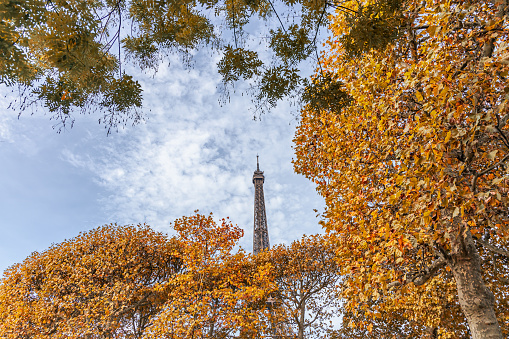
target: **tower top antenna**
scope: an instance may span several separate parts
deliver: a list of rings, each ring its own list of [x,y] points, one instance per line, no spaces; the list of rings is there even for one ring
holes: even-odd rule
[[[257,153],[257,171],[259,171],[259,157]]]

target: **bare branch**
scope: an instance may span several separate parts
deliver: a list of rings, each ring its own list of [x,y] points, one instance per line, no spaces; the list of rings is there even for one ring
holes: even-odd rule
[[[491,245],[486,241],[484,241],[480,239],[476,239],[478,243],[482,245],[485,248],[491,251],[492,252],[502,255],[508,258],[509,258],[509,251],[501,249],[495,246]]]
[[[286,35],[287,32],[283,24],[283,23],[280,18],[278,13],[275,8],[272,1],[268,0],[269,4],[270,4],[272,9],[276,15],[277,18],[282,28]]]
[[[354,10],[347,7],[341,5],[337,5],[332,2],[326,2],[326,5],[328,5],[337,9],[341,9],[344,13],[352,12],[356,14],[358,14],[358,12]]]

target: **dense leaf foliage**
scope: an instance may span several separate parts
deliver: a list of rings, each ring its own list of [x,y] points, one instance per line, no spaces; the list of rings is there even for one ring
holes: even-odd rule
[[[35,252],[22,263],[14,265],[5,271],[0,287],[0,338],[95,338],[140,338],[152,317],[160,311],[166,299],[155,287],[180,271],[182,267],[178,254],[178,244],[160,233],[155,232],[146,226],[125,226],[107,225],[80,235],[75,238],[53,246],[41,253]]]
[[[53,246],[41,253],[34,253],[23,262],[6,270],[0,284],[0,337],[9,339],[22,338],[250,338],[280,335],[291,338],[313,337],[326,331],[330,326],[327,322],[332,316],[338,300],[333,292],[339,279],[333,249],[322,236],[305,237],[289,246],[280,246],[255,256],[248,255],[242,250],[234,250],[244,232],[224,218],[217,224],[211,216],[196,214],[178,219],[171,226],[177,234],[172,237],[153,231],[147,225],[129,226],[107,225],[82,234],[75,238]]]
[[[0,5],[0,82],[10,86],[15,85],[21,86],[19,108],[23,110],[35,104],[41,104],[60,125],[72,125],[73,119],[71,114],[75,109],[84,113],[99,109],[104,115],[99,119],[107,124],[108,131],[129,120],[135,123],[141,119],[139,110],[142,102],[140,85],[128,75],[120,72],[118,59],[110,51],[113,42],[111,38],[111,25],[115,22],[113,13],[120,13],[125,4],[96,1],[27,1],[1,0]],[[104,17],[105,22],[101,18],[105,12],[109,14]],[[119,30],[113,36],[118,38]]]
[[[50,113],[60,127],[73,124],[73,112],[89,113],[96,110],[104,115],[98,120],[104,123],[108,132],[128,123],[138,123],[142,118],[142,90],[140,84],[122,70],[122,63],[128,61],[142,69],[156,70],[162,59],[169,53],[177,53],[188,59],[196,49],[206,47],[221,53],[223,57],[218,68],[227,86],[242,78],[257,88],[255,97],[260,107],[264,104],[272,106],[284,96],[296,90],[302,80],[297,71],[297,64],[309,57],[316,48],[316,35],[318,27],[326,22],[326,3],[319,1],[305,1],[297,3],[292,0],[282,2],[295,18],[288,23],[281,20],[271,0],[181,0],[177,1],[157,0],[59,0],[53,1],[33,0],[0,0],[0,84],[20,87],[20,98],[14,107],[22,111],[30,107],[42,107]],[[262,22],[258,35],[249,35],[244,28],[248,22]],[[260,42],[275,53],[261,61],[258,54]],[[263,25],[274,21],[278,25],[271,30]],[[268,21],[274,15],[278,20]]]
[[[343,328],[328,333],[337,338],[388,337],[395,333],[402,336],[444,338],[501,338],[509,336],[508,290],[509,260],[508,172],[509,148],[509,86],[508,1],[410,0],[282,1],[299,16],[286,28],[271,1],[246,0],[218,1],[26,1],[0,0],[0,76],[3,84],[23,86],[22,109],[41,102],[62,123],[72,122],[71,111],[98,106],[108,129],[140,118],[141,86],[122,70],[120,59],[111,49],[115,45],[143,69],[156,67],[165,52],[187,53],[205,44],[224,53],[217,67],[226,84],[247,79],[257,91],[254,98],[271,106],[303,85],[302,99],[305,104],[295,138],[295,170],[312,180],[327,203],[323,224],[332,241],[311,237],[254,257],[234,249],[243,232],[224,219],[218,226],[211,216],[196,215],[177,220],[173,226],[179,235],[169,239],[144,227],[104,227],[36,254],[7,270],[0,289],[0,335],[11,337],[69,336],[181,338],[196,337],[218,338],[272,335],[303,336],[322,332],[328,303],[336,300],[324,297],[343,274],[339,291],[345,303]],[[279,26],[268,31],[267,45],[275,57],[268,62],[246,44],[244,28],[254,17],[265,19],[274,14]],[[318,27],[329,21],[331,36],[312,80],[301,79],[298,64],[315,53]],[[233,41],[224,42],[214,20],[221,18],[233,33]],[[133,23],[129,34],[121,28],[127,18]]]
[[[507,303],[502,281],[507,274],[508,209],[507,162],[509,158],[507,97],[507,3],[502,1],[346,1],[341,4],[352,11],[338,11],[331,19],[332,36],[329,42],[330,51],[324,55],[323,73],[332,74],[350,100],[341,106],[309,105],[302,113],[302,119],[296,134],[296,170],[315,182],[327,205],[325,226],[337,239],[345,282],[343,294],[347,301],[346,310],[371,320],[399,305],[422,305],[414,318],[425,322],[420,325],[433,328],[441,326],[441,312],[447,312],[443,298],[455,304],[451,281],[456,285],[458,300],[474,338],[501,338],[507,335],[507,314],[501,306]],[[354,19],[368,12],[375,25],[386,25],[386,41],[370,42],[356,25],[365,21]],[[442,310],[436,315],[427,311],[434,303]],[[494,254],[492,267],[484,250]],[[461,318],[455,318],[458,326],[463,322]],[[448,337],[447,330],[437,335]],[[319,69],[316,79],[323,74]]]
[[[263,301],[275,288],[270,277],[270,265],[254,265],[248,256],[242,251],[231,253],[243,233],[241,229],[224,219],[217,225],[211,216],[197,214],[190,217],[183,217],[175,221],[173,227],[178,233],[178,241],[182,250],[181,255],[183,266],[183,272],[172,277],[157,289],[169,300],[147,331],[146,338],[231,338],[240,334],[241,330],[253,334],[264,334],[267,328],[263,314],[265,309]]]

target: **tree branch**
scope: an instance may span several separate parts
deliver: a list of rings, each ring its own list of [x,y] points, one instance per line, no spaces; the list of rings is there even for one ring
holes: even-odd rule
[[[509,147],[509,142],[505,134],[501,129],[502,128],[506,125],[507,119],[509,118],[509,114],[506,114],[501,120],[498,114],[496,114],[497,121],[497,125],[496,128],[502,138],[502,140],[504,144],[508,149]]]
[[[278,13],[275,8],[272,2],[273,1],[268,0],[269,4],[270,4],[272,9],[276,15],[277,18],[282,28],[286,35],[287,32],[283,24],[283,23],[280,18]]]
[[[358,12],[349,8],[345,7],[346,6],[337,5],[331,2],[326,2],[326,4],[337,9],[343,10],[343,12],[348,13],[348,12],[352,12],[356,14],[358,14]]]
[[[509,159],[509,154],[508,154],[497,163],[483,171],[478,174],[478,177],[480,177],[486,174],[494,169],[499,166],[507,160]]]
[[[394,281],[392,282],[387,285],[388,289],[392,288],[393,287],[398,287],[402,285],[402,283],[398,281]]]
[[[418,286],[422,285],[428,281],[431,278],[437,275],[437,272],[442,268],[446,266],[447,262],[448,261],[442,256],[430,266],[425,269],[424,272],[420,272],[409,280]],[[398,287],[405,284],[406,282],[401,283],[400,281],[395,281],[388,284],[387,286],[389,289],[393,287]]]
[[[483,47],[482,56],[485,57],[491,57],[493,53],[495,45],[495,38],[492,38],[487,41]],[[502,0],[498,5],[498,11],[495,17],[498,19],[502,19],[506,13],[507,12],[508,2],[507,0]]]
[[[501,249],[495,246],[491,245],[486,241],[484,241],[480,239],[476,239],[478,243],[482,245],[484,247],[492,252],[499,254],[508,258],[509,258],[509,251]]]
[[[431,278],[437,275],[438,271],[442,268],[446,266],[447,262],[444,258],[441,258],[435,262],[429,267],[425,269],[423,273],[420,274],[416,277],[412,279],[412,282],[417,286],[423,285],[425,283]]]

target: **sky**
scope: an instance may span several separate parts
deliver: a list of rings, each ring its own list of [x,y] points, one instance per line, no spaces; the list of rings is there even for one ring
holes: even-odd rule
[[[147,223],[156,230],[172,234],[170,224],[178,217],[192,215],[197,208],[203,214],[213,213],[216,220],[226,217],[245,230],[245,235],[239,245],[247,251],[252,251],[254,190],[252,179],[258,153],[265,176],[264,189],[270,244],[290,243],[303,235],[322,232],[316,210],[323,211],[325,202],[316,193],[314,184],[293,172],[292,159],[293,155],[292,142],[298,121],[298,108],[283,100],[276,109],[254,120],[251,99],[239,89],[231,93],[229,102],[221,103],[221,79],[215,66],[220,57],[209,53],[198,53],[195,57],[195,68],[187,69],[176,56],[171,56],[161,64],[157,73],[144,74],[132,66],[127,70],[142,84],[145,110],[145,122],[135,126],[129,126],[107,136],[104,126],[98,124],[99,114],[77,115],[74,126],[57,133],[52,120],[43,111],[25,112],[18,117],[18,112],[7,108],[16,95],[11,88],[0,87],[0,271],[23,260],[33,252],[46,250],[52,243],[58,243],[101,225],[110,223],[127,224]]]

